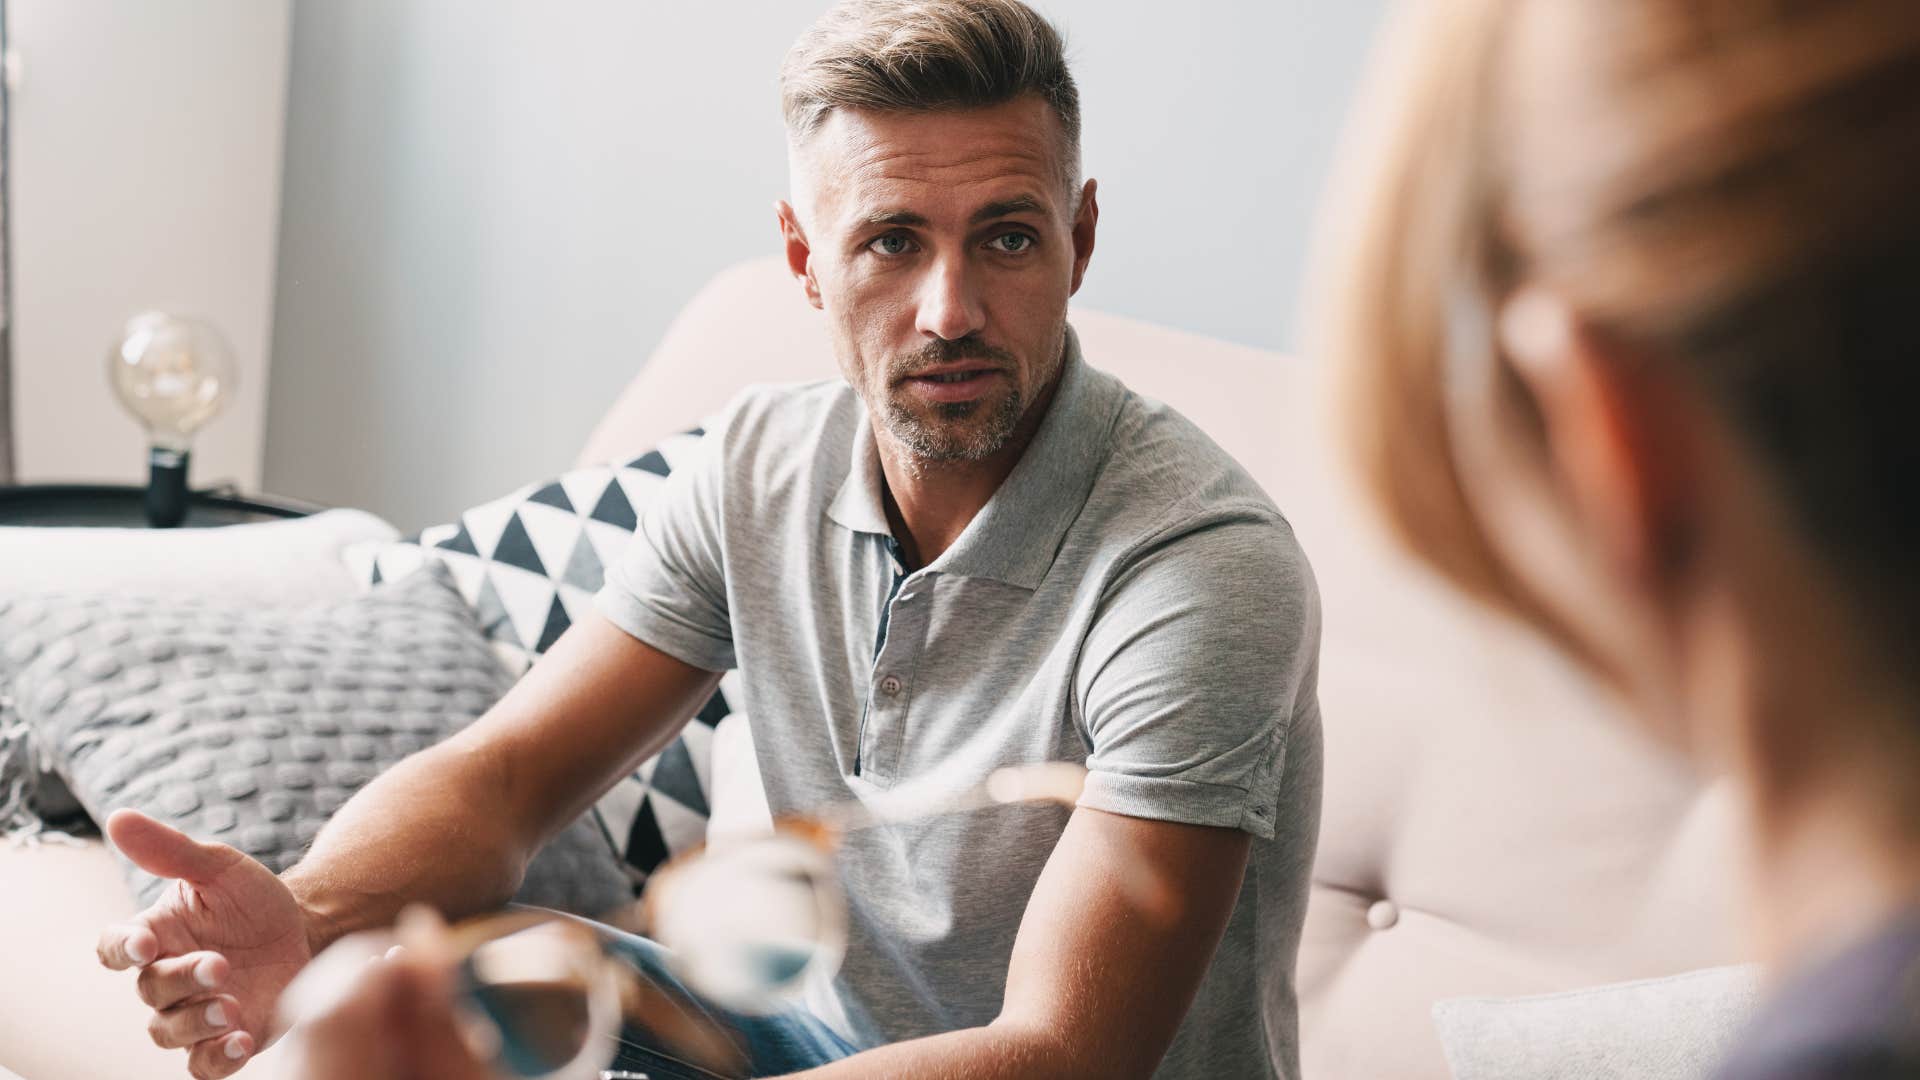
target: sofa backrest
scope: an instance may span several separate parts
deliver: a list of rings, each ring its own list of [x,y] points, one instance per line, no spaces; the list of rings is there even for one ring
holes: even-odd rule
[[[1705,967],[1737,959],[1731,900],[1738,868],[1730,791],[1702,784],[1680,764],[1633,733],[1607,695],[1530,636],[1477,610],[1416,567],[1381,537],[1332,445],[1321,378],[1300,360],[1111,315],[1077,310],[1072,317],[1089,361],[1185,413],[1246,466],[1290,518],[1316,571],[1325,610],[1321,678],[1327,769],[1323,823],[1298,979],[1305,1077],[1447,1077],[1428,1009],[1442,997],[1542,992]],[[581,462],[601,462],[635,452],[709,414],[748,383],[830,377],[836,372],[822,323],[776,258],[727,269],[692,300],[588,443]]]

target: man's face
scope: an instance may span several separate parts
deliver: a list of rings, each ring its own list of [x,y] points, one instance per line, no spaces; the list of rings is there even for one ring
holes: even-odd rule
[[[781,205],[790,264],[829,319],[842,372],[865,401],[878,430],[921,463],[980,461],[1005,448],[1032,408],[1047,399],[1063,363],[1067,302],[1079,285],[1094,238],[1093,184],[1075,200],[1057,117],[1042,100],[1033,97],[989,108],[908,114],[836,109],[794,156],[796,195],[802,211]]]

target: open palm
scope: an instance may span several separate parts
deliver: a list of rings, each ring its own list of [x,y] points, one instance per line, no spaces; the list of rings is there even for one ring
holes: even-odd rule
[[[291,892],[268,867],[226,845],[203,843],[138,812],[123,809],[109,817],[105,830],[111,842],[140,868],[170,881],[160,898],[129,922],[107,928],[99,938],[98,957],[111,969],[138,969],[137,993],[155,1011],[148,1028],[158,1045],[188,1049],[191,1074],[205,1079],[228,1076],[275,1037],[274,1009],[282,991],[312,957],[306,915]]]

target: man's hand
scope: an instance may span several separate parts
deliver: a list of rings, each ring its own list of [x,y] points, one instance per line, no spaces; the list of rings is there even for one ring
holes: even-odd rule
[[[279,994],[312,957],[307,920],[293,893],[266,866],[226,845],[201,843],[136,811],[122,809],[109,817],[105,831],[111,843],[143,870],[171,881],[159,900],[128,922],[107,928],[98,938],[97,955],[112,970],[138,969],[136,992],[155,1011],[149,1022],[149,1035],[163,1048],[187,1048],[189,1072],[200,1080],[229,1076],[278,1034],[271,1027]]]

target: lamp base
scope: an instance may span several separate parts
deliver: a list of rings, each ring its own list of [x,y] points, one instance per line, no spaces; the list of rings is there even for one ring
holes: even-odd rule
[[[149,449],[150,477],[145,499],[145,509],[149,526],[156,528],[171,528],[179,526],[186,516],[188,501],[187,479],[190,456],[188,452],[156,447]]]

